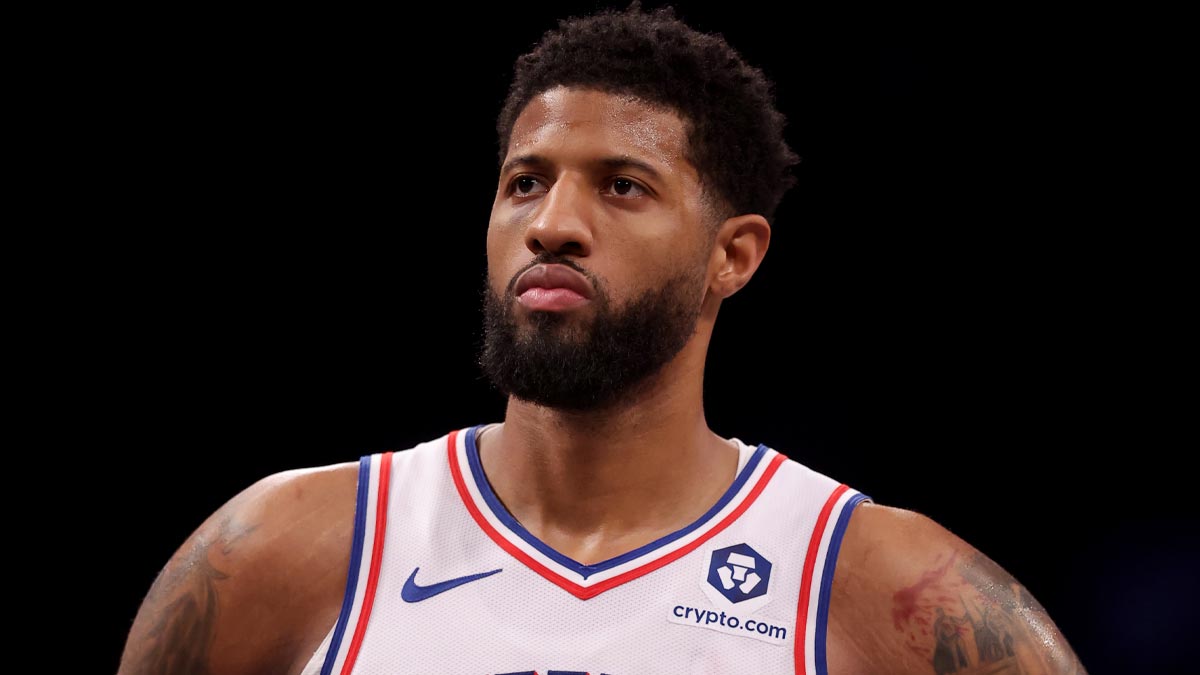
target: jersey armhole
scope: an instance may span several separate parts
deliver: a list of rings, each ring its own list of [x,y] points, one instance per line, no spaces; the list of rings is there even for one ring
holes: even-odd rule
[[[352,670],[369,622],[379,575],[385,541],[393,451],[364,456],[360,458],[355,510],[353,539],[342,606],[336,623],[303,671],[302,675],[330,675],[348,673]],[[325,650],[323,658],[318,654],[323,646]],[[312,667],[317,663],[321,664],[319,671]]]
[[[331,675],[348,625],[355,608],[355,599],[358,593],[360,570],[361,570],[369,500],[371,469],[371,456],[362,456],[360,460],[356,496],[354,532],[343,603],[337,620],[326,639],[322,644],[326,649],[324,660],[319,671],[313,671],[313,675]],[[310,675],[307,666],[302,675]]]
[[[838,515],[829,539],[827,552],[824,561],[817,607],[814,640],[814,658],[816,675],[828,675],[827,652],[828,617],[832,586],[841,542],[855,507],[862,502],[874,502],[872,498],[856,491],[845,503]]]

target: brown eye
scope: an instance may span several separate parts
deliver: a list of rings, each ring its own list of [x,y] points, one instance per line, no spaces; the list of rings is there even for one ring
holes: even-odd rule
[[[624,178],[617,178],[612,181],[612,191],[619,196],[629,196],[632,191],[639,191],[642,193],[646,192],[642,187],[632,180]],[[639,192],[633,192],[635,197]]]
[[[519,176],[513,181],[514,191],[518,196],[524,196],[530,194],[531,191],[535,189],[538,184],[538,182],[536,178],[529,176]]]

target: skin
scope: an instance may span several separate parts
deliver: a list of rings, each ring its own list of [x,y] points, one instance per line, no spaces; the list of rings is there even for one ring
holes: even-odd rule
[[[959,674],[1082,674],[1086,671],[1059,630],[1030,592],[988,557],[923,514],[866,502],[856,508],[845,534],[833,581],[827,647],[830,673],[861,675],[881,672],[938,674],[934,666],[937,641],[934,634],[939,609],[947,618],[941,626],[954,625],[969,664],[952,672]],[[988,609],[990,627],[1011,646],[1012,654],[981,656],[975,627]]]
[[[206,520],[173,555],[151,587],[132,625],[121,662],[119,675],[255,675],[271,673],[298,674],[338,616],[349,564],[358,471],[357,461],[325,467],[287,471],[264,478],[237,495]]]
[[[617,306],[690,265],[704,265],[707,282],[695,301],[702,307],[696,330],[679,354],[643,386],[610,409],[568,413],[509,398],[504,423],[491,427],[477,439],[484,470],[498,497],[526,528],[556,550],[584,564],[607,560],[690,524],[715,503],[735,477],[737,447],[708,429],[701,400],[705,357],[720,303],[746,285],[760,264],[770,241],[770,224],[757,213],[713,221],[694,168],[685,160],[686,124],[677,114],[628,97],[557,87],[532,100],[518,118],[496,192],[487,238],[490,285],[501,295],[539,252],[566,255],[603,281]],[[353,532],[357,462],[274,474],[252,485],[211,516],[172,557],[148,593],[130,631],[119,675],[158,675],[299,673],[335,621],[341,606]],[[857,506],[846,530],[834,577],[827,646],[831,674],[891,673],[935,675],[936,640],[930,629],[938,608],[952,617],[971,661],[963,673],[1084,673],[1058,629],[1022,586],[975,549],[927,517],[900,509],[868,503]],[[990,626],[1002,626],[1014,651],[1008,661],[982,662],[972,630],[987,608]],[[586,328],[593,314],[588,304],[569,310],[565,332]],[[657,170],[601,164],[599,159],[631,157]]]
[[[551,547],[584,564],[602,561],[652,541],[697,519],[718,499],[730,483],[738,461],[735,446],[709,430],[704,417],[702,395],[704,359],[720,303],[747,283],[767,251],[771,230],[762,215],[739,216],[721,223],[710,245],[698,173],[685,159],[684,122],[674,112],[652,108],[632,98],[555,88],[534,99],[517,119],[496,193],[487,238],[490,284],[500,294],[540,251],[570,256],[610,288],[616,306],[675,274],[682,265],[706,264],[708,284],[696,301],[702,308],[694,336],[654,380],[615,408],[583,413],[564,412],[509,398],[504,424],[483,435],[478,446],[483,466],[498,497],[521,523]],[[632,157],[654,168],[658,176],[640,168],[597,165],[598,158]],[[570,322],[586,324],[592,316],[589,305],[570,310]],[[542,161],[511,164],[515,158],[538,156]],[[529,313],[518,304],[519,319]]]

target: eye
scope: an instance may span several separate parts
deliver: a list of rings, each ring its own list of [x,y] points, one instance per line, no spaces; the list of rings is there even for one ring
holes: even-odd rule
[[[535,193],[533,191],[540,183],[537,178],[527,175],[519,175],[511,183],[513,194],[517,196],[528,196]]]
[[[622,177],[617,177],[611,180],[612,191],[619,196],[637,196],[646,194],[646,189],[636,182],[630,179]]]

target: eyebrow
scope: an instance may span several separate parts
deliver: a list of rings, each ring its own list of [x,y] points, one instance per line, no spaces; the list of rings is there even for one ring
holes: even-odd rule
[[[655,179],[660,181],[664,180],[661,172],[645,161],[626,155],[601,158],[591,163],[610,169],[635,168],[645,172]],[[514,168],[521,166],[544,166],[552,163],[545,157],[535,154],[526,154],[514,158],[505,163],[501,169],[501,176],[505,175]]]

